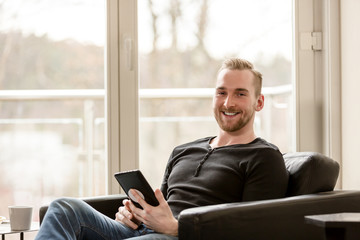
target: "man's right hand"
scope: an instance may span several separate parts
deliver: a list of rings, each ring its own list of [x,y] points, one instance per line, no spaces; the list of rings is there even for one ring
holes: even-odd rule
[[[116,218],[115,220],[135,230],[136,230],[141,223],[140,221],[136,219],[132,212],[130,208],[131,201],[127,199],[126,199],[124,200],[123,201],[123,206],[121,207],[119,207],[118,211],[115,216],[116,216]]]

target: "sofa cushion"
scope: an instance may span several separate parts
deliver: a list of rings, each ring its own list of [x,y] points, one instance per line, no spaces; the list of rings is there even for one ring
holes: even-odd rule
[[[310,152],[297,152],[293,153],[288,153],[284,154],[284,158],[286,167],[289,173],[289,182],[287,194],[288,196],[292,196],[315,193],[320,192],[333,190],[335,186],[339,173],[339,164],[332,159],[324,155],[318,153]]]

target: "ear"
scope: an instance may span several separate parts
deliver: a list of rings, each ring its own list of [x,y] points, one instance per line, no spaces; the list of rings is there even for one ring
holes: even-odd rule
[[[255,109],[257,111],[259,111],[263,109],[264,105],[264,95],[262,94],[260,94],[257,99],[257,103]]]

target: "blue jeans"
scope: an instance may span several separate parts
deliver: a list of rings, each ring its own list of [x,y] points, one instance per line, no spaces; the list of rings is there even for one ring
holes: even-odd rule
[[[52,202],[48,209],[36,238],[36,240],[77,239],[99,240],[128,239],[139,240],[143,239],[150,240],[175,240],[179,238],[175,237],[157,233],[152,230],[147,228],[143,225],[140,225],[138,229],[134,230],[102,214],[94,209],[82,200],[67,198],[62,198]]]

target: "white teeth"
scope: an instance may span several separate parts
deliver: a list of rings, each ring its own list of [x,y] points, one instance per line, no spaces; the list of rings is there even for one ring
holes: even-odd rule
[[[224,112],[225,115],[232,116],[236,115],[237,113]]]

